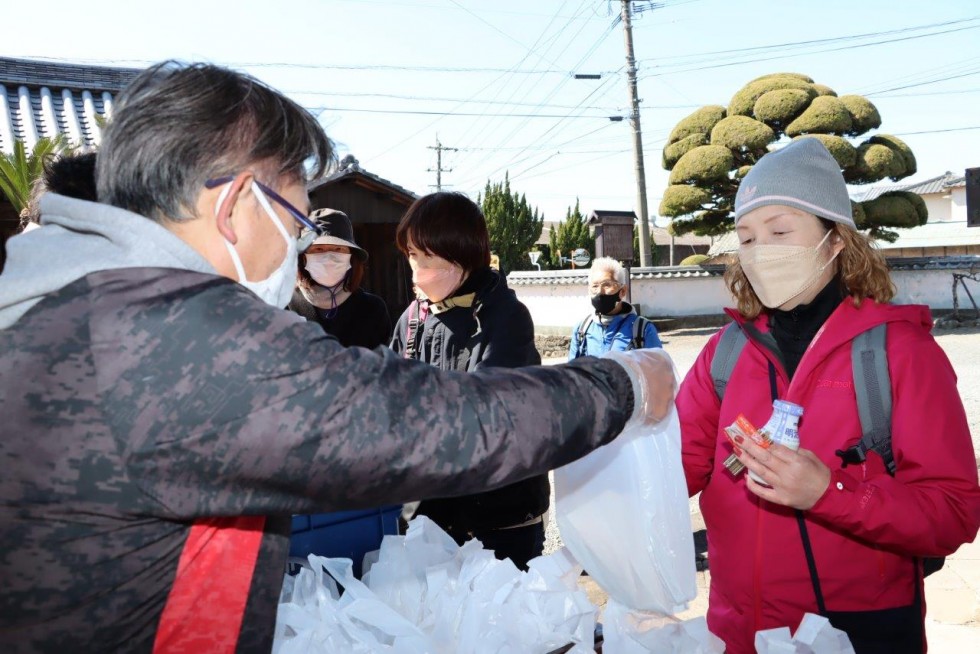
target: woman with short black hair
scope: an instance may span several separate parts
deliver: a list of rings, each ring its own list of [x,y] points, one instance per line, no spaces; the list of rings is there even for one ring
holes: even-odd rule
[[[485,219],[479,207],[460,193],[439,192],[417,199],[404,215],[396,233],[396,245],[409,258],[417,297],[399,319],[390,347],[401,355],[426,362],[443,370],[474,371],[490,367],[517,367],[540,364],[540,357],[534,346],[534,327],[527,309],[507,286],[504,276],[490,267],[490,245]],[[494,490],[462,497],[426,499],[405,513],[429,517],[461,544],[475,537],[500,558],[510,558],[517,566],[526,569],[529,560],[543,553],[545,527],[543,517],[549,506],[550,486],[545,474]]]

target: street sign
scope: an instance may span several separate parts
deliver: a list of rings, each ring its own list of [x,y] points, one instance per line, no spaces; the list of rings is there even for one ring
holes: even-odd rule
[[[571,262],[579,267],[584,267],[588,265],[591,260],[591,256],[587,250],[583,248],[574,249],[571,255]]]

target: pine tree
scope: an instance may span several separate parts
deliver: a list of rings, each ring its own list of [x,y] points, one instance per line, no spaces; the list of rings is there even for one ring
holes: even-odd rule
[[[477,199],[485,216],[490,238],[491,251],[499,256],[501,271],[505,274],[515,270],[527,270],[532,268],[528,254],[541,234],[543,219],[536,208],[531,208],[524,195],[511,191],[508,172],[504,181],[492,184],[488,179],[484,192]]]
[[[881,118],[876,107],[861,95],[838,96],[834,90],[798,73],[778,73],[754,79],[735,94],[728,106],[712,105],[699,108],[675,126],[663,151],[663,167],[672,173],[658,213],[676,218],[671,227],[677,235],[692,231],[701,235],[720,235],[733,229],[734,199],[741,179],[783,136],[792,139],[808,136],[818,138],[836,159],[848,184],[869,184],[888,178],[895,181],[916,173],[916,160],[909,146],[895,136],[878,133],[854,144],[845,137],[858,137],[881,126]],[[925,202],[915,193],[894,191],[863,203],[852,202],[855,223],[873,237],[894,242],[899,234],[887,228],[916,226],[927,222]]]
[[[566,213],[565,219],[555,228],[550,233],[549,240],[551,259],[550,263],[552,268],[559,269],[563,267],[559,256],[569,257],[572,251],[579,248],[587,249],[592,257],[595,251],[595,241],[590,231],[585,219],[580,210],[580,204],[577,197],[574,210],[570,207]]]

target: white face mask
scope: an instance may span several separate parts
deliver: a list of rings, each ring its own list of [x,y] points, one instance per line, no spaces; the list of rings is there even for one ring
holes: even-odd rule
[[[347,273],[351,268],[351,254],[336,252],[323,252],[325,253],[307,254],[305,268],[312,278],[319,284],[326,287],[335,287],[345,280]]]
[[[226,239],[224,241],[235,267],[238,278],[238,283],[250,290],[267,303],[278,308],[286,308],[291,298],[295,284],[298,261],[297,241],[289,235],[274,211],[265,195],[257,185],[252,182],[252,190],[267,216],[273,222],[286,244],[286,253],[280,266],[266,279],[258,281],[248,281],[240,258],[234,246]],[[219,196],[215,210],[216,216],[222,202],[230,190],[230,185]]]
[[[829,230],[820,243],[813,247],[784,245],[763,244],[740,248],[738,255],[740,264],[754,291],[763,305],[770,309],[779,308],[803,293],[815,283],[836,257],[837,252],[825,262],[821,261],[820,250],[830,235]]]

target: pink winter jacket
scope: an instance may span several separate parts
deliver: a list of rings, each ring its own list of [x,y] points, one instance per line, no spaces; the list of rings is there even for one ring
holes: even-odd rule
[[[755,631],[787,625],[794,631],[805,612],[818,612],[794,510],[760,500],[746,489],[744,475],[736,481],[721,465],[733,450],[722,430],[742,413],[757,427],[767,422],[772,406],[767,360],[776,364],[779,397],[805,407],[800,426],[800,446],[814,452],[832,471],[832,479],[823,496],[805,515],[827,611],[883,609],[913,604],[915,580],[912,557],[948,555],[976,536],[980,522],[980,491],[969,429],[951,363],[930,334],[931,317],[927,306],[882,305],[866,299],[858,309],[848,297],[832,314],[806,351],[790,384],[780,361],[750,337],[735,367],[722,402],[716,396],[709,368],[721,333],[712,336],[683,382],[677,400],[683,435],[683,462],[690,495],[701,492],[700,505],[707,526],[711,580],[708,616],[709,628],[726,642],[728,654],[753,653]],[[861,430],[852,375],[851,341],[859,332],[887,322],[887,348],[893,400],[891,441],[898,472],[889,477],[879,456],[872,452],[865,463],[843,469],[835,450],[848,448],[860,440]],[[768,332],[765,314],[753,321],[759,332]],[[738,313],[729,312],[738,323],[746,322]]]

